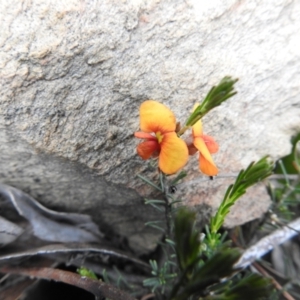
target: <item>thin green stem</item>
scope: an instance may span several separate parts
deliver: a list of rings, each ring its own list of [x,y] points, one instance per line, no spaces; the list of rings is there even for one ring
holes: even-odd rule
[[[185,126],[181,128],[177,134],[179,136],[183,135],[185,132],[186,131],[192,126]]]

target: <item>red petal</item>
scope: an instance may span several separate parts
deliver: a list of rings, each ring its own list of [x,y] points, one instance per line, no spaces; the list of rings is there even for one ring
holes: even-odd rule
[[[141,132],[135,132],[134,135],[135,137],[143,139],[153,140],[157,140],[157,138],[149,133]]]
[[[203,138],[206,145],[210,153],[215,153],[219,150],[219,146],[218,145],[215,141],[213,137],[207,135],[203,135]]]
[[[147,140],[147,141],[140,143],[137,147],[137,152],[139,155],[139,156],[145,160],[150,158],[155,152],[160,150],[160,147],[157,141]]]

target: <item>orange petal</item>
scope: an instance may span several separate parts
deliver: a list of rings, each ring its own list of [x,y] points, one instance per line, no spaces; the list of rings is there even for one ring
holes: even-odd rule
[[[192,127],[192,133],[194,137],[198,137],[202,136],[203,132],[202,124],[201,120],[197,121]]]
[[[214,163],[208,160],[200,153],[199,158],[199,167],[201,171],[201,172],[209,176],[214,176],[218,174],[218,170]]]
[[[144,160],[148,159],[157,151],[159,151],[159,145],[157,141],[147,140],[147,141],[140,143],[137,147],[137,152],[141,158],[145,159]]]
[[[185,142],[177,136],[178,135],[174,132],[164,134],[163,139],[160,145],[161,147],[161,151],[159,157],[159,168],[166,174],[174,174],[186,164],[188,159],[188,149]]]
[[[218,145],[215,141],[213,137],[207,135],[203,135],[203,138],[206,145],[210,153],[215,153],[219,150],[219,146]]]
[[[135,132],[134,135],[135,137],[143,139],[153,140],[157,140],[158,139],[154,136],[148,133],[142,132]]]
[[[194,146],[199,150],[200,154],[204,156],[205,159],[213,165],[214,165],[214,163],[211,155],[202,137],[195,137],[194,140]]]
[[[176,120],[174,115],[172,111],[164,105],[156,101],[152,100],[147,100],[141,104],[140,109],[140,127],[142,131],[147,132],[159,132],[164,133],[168,132],[175,131],[176,127]]]

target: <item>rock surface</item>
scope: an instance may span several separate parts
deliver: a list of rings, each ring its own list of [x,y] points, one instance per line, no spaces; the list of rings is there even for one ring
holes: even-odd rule
[[[290,152],[290,137],[300,130],[300,2],[295,0],[255,1],[220,0],[206,1],[148,1],[144,0],[118,1],[38,1],[28,2],[16,1],[0,1],[0,68],[1,90],[0,124],[1,128],[0,149],[1,181],[25,190],[49,207],[67,211],[90,212],[104,231],[106,227],[113,232],[128,238],[130,246],[140,252],[153,248],[157,235],[142,225],[148,217],[148,207],[144,207],[138,194],[147,195],[151,191],[135,178],[135,174],[142,172],[152,176],[147,164],[136,155],[133,132],[138,130],[138,107],[145,99],[155,99],[169,106],[183,124],[194,103],[203,98],[211,86],[227,75],[239,78],[236,96],[204,118],[204,129],[220,143],[220,152],[214,156],[221,173],[236,172],[250,162],[267,154],[276,159]],[[268,205],[268,196],[260,194],[247,209],[246,216],[236,211],[229,219],[229,224],[240,224],[260,215]],[[220,200],[217,191],[219,184],[203,182],[200,187],[214,208]],[[185,199],[196,206],[203,202],[195,188],[185,190]],[[195,157],[186,168],[190,180],[199,176]],[[149,218],[156,218],[152,210]]]

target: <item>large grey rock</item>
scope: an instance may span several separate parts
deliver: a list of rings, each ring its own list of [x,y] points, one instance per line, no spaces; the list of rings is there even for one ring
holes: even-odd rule
[[[100,225],[129,238],[130,245],[141,251],[151,248],[157,235],[147,235],[142,224],[149,208],[144,208],[140,197],[131,188],[143,195],[149,194],[150,189],[135,178],[135,174],[149,170],[147,164],[136,155],[133,134],[138,128],[138,109],[141,102],[147,99],[156,99],[170,107],[180,121],[184,122],[194,103],[201,100],[212,85],[217,83],[225,74],[240,78],[237,88],[240,93],[204,118],[205,133],[213,135],[220,144],[220,152],[214,156],[221,173],[235,172],[252,161],[268,153],[275,159],[290,152],[290,137],[300,130],[300,32],[300,2],[285,0],[261,1],[168,1],[44,1],[21,2],[1,0],[0,5],[1,32],[0,37],[0,62],[1,94],[0,121],[2,133],[0,143],[1,181],[24,189],[49,207],[66,210],[91,212]],[[186,200],[195,205],[212,201],[214,208],[220,200],[218,184],[203,182],[199,188],[207,196],[204,202],[195,188],[184,193]],[[252,206],[261,214],[269,204],[266,194],[263,199],[251,200]],[[186,168],[190,180],[199,176],[195,157]],[[237,225],[255,217],[250,208],[247,217],[231,216]],[[123,212],[128,205],[129,211]]]

